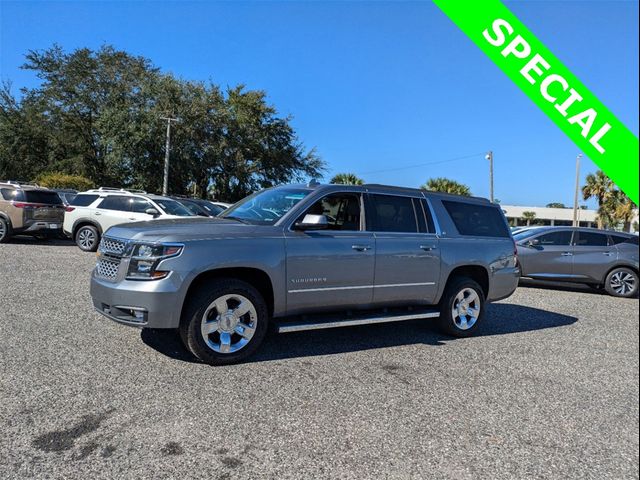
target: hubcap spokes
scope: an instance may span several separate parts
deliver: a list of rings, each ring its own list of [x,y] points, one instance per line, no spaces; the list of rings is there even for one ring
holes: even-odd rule
[[[452,317],[456,327],[462,330],[467,330],[473,327],[473,326],[477,321],[480,313],[481,305],[479,295],[471,288],[465,288],[458,293],[454,300],[452,308]]]
[[[213,351],[220,353],[233,353],[245,347],[254,335],[257,324],[257,312],[253,304],[245,296],[234,294],[228,294],[220,297],[213,301],[206,309],[201,322],[201,333],[204,340]]]
[[[618,272],[611,276],[610,284],[611,288],[618,294],[623,295],[629,293],[635,289],[636,281],[633,275],[627,272]]]
[[[80,244],[85,248],[89,248],[92,247],[95,240],[95,237],[93,233],[89,230],[84,230],[79,233],[79,240]]]

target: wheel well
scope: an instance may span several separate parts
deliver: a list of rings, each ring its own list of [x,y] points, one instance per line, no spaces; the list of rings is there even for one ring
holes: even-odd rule
[[[461,277],[467,277],[472,279],[479,284],[483,291],[485,298],[489,295],[489,276],[487,270],[481,266],[461,266],[452,270],[447,280],[447,284],[444,289],[446,289],[453,279]]]
[[[94,227],[97,229],[99,234],[102,235],[102,230],[99,225],[91,221],[86,220],[82,220],[73,226],[72,237],[74,240],[77,232],[81,227],[89,225]]]
[[[258,290],[263,297],[267,305],[270,317],[273,314],[274,304],[273,286],[270,278],[266,272],[256,268],[251,268],[240,267],[236,268],[221,268],[200,273],[192,282],[188,289],[182,309],[187,305],[189,298],[204,284],[218,278],[232,278],[241,280],[251,285]]]

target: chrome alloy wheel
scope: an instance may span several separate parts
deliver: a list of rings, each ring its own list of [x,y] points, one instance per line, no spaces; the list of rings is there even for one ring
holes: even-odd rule
[[[77,241],[80,246],[84,249],[91,249],[94,245],[96,241],[96,236],[92,230],[87,228],[81,229],[78,234]]]
[[[455,297],[452,308],[452,318],[457,328],[461,330],[467,330],[473,327],[479,318],[481,306],[481,302],[479,297],[475,290],[471,288],[464,288]]]
[[[2,240],[5,236],[7,233],[7,228],[5,227],[5,223],[4,221],[0,221],[0,240]]]
[[[624,295],[628,294],[633,291],[636,287],[636,279],[631,273],[623,271],[619,271],[612,275],[609,282],[611,289],[615,291],[618,295]]]
[[[206,309],[201,321],[201,334],[206,344],[215,352],[225,354],[237,352],[248,344],[255,333],[257,324],[257,310],[250,300],[240,294],[228,294],[220,297],[213,301]]]

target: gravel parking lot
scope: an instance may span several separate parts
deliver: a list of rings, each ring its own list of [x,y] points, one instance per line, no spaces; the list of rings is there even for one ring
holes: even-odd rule
[[[0,478],[354,478],[583,478],[606,479],[638,478],[638,299],[615,299],[580,288],[553,289],[522,285],[512,298],[492,305],[479,337],[461,340],[445,339],[426,321],[270,336],[252,363],[216,368],[194,362],[171,332],[141,331],[109,322],[91,310],[87,281],[95,259],[69,243],[17,239],[0,247],[0,422]]]

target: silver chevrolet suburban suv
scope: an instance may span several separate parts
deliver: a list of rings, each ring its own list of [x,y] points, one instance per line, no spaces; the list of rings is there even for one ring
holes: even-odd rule
[[[473,334],[484,316],[487,302],[509,297],[516,288],[519,276],[514,242],[501,208],[484,199],[378,185],[349,186],[312,184],[292,185],[268,189],[249,196],[215,218],[168,219],[112,226],[103,236],[91,282],[91,295],[96,310],[116,322],[146,328],[177,329],[186,347],[202,361],[216,366],[241,361],[256,351],[272,323],[278,333],[426,318],[436,318],[443,332],[460,338]]]

